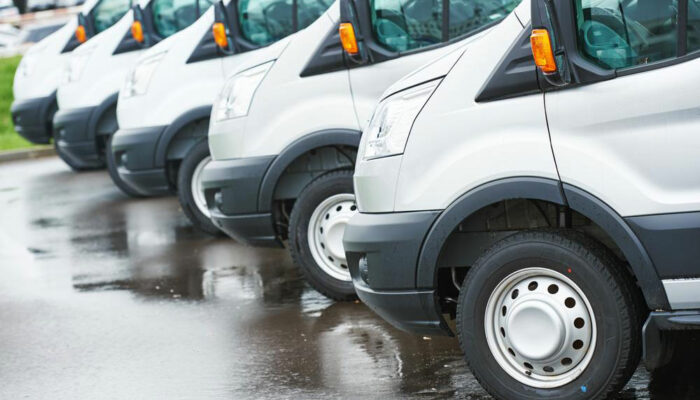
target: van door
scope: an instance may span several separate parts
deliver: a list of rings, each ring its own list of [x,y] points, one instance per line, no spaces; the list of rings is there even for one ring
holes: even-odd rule
[[[579,187],[600,198],[623,216],[632,216],[694,211],[700,209],[700,81],[700,0],[688,0],[688,10],[678,10],[683,1],[671,0],[574,0],[576,4],[578,45],[579,53],[602,68],[618,72],[614,79],[578,87],[545,93],[545,99],[552,143],[561,179],[565,182]],[[680,37],[686,31],[687,38]]]
[[[545,100],[553,150],[562,182],[582,189],[603,201],[623,217],[642,243],[652,260],[659,276],[664,282],[672,307],[687,307],[686,287],[672,285],[674,279],[700,277],[700,133],[700,8],[697,0],[682,1],[670,0],[575,0],[576,52],[605,71],[614,71],[612,78],[604,81],[546,93]],[[691,284],[698,288],[700,280],[695,279]]]
[[[350,69],[350,81],[359,124],[362,128],[368,123],[372,113],[383,92],[393,83],[407,74],[455,49],[459,42],[499,22],[515,9],[521,0],[371,0],[348,2],[350,6],[354,6],[357,22],[364,38],[363,47],[374,65]]]

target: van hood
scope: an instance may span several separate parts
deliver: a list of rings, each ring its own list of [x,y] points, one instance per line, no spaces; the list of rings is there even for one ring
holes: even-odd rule
[[[429,63],[417,69],[400,79],[389,87],[382,96],[382,99],[390,96],[395,93],[420,84],[426,82],[446,76],[466,50],[468,43],[462,43],[452,51]]]
[[[297,36],[300,32],[296,32],[268,46],[257,49],[240,55],[242,59],[239,65],[230,71],[225,71],[227,80],[233,76],[243,71],[279,58],[293,38]]]

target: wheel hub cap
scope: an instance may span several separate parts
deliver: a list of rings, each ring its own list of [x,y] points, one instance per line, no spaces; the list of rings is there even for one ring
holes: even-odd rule
[[[345,229],[349,220],[357,211],[354,194],[345,193],[331,196],[319,204],[312,214],[308,229],[309,247],[316,262],[324,272],[336,279],[344,281],[351,281],[342,241]]]
[[[588,300],[580,289],[572,280],[556,271],[544,268],[528,268],[512,274],[497,285],[488,301],[485,318],[485,328],[488,345],[497,362],[509,375],[523,383],[536,388],[550,388],[562,386],[574,380],[584,371],[591,359],[595,348],[595,318]]]

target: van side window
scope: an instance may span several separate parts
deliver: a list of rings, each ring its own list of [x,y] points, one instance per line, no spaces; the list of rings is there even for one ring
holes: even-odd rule
[[[198,18],[195,0],[155,0],[153,4],[154,26],[157,33],[164,38],[169,36],[188,26]]]
[[[100,0],[95,6],[92,12],[94,20],[94,25],[96,33],[99,33],[107,29],[113,25],[129,11],[131,7],[131,0]]]
[[[294,32],[293,21],[293,0],[262,0],[256,1],[242,0],[238,2],[239,20],[243,36],[249,41],[257,45],[263,46],[283,38]]]
[[[576,0],[576,10],[578,45],[584,55],[597,64],[606,69],[616,69],[637,66],[673,58],[678,55],[678,0]]]
[[[298,24],[297,31],[305,28],[312,23],[329,8],[333,1],[334,0],[297,0],[297,18]]]
[[[484,26],[500,20],[504,18],[514,10],[520,2],[520,0],[508,0],[504,1],[484,0],[459,0],[450,2],[449,15],[449,39],[456,38],[480,29]]]
[[[688,0],[687,34],[687,48],[688,52],[692,52],[700,50],[700,0]]]
[[[378,42],[393,51],[406,51],[442,42],[442,0],[371,0],[373,30]]]
[[[469,34],[486,26],[501,20],[506,16],[519,4],[521,0],[370,0],[373,33],[378,43],[391,51],[402,52],[440,43]]]

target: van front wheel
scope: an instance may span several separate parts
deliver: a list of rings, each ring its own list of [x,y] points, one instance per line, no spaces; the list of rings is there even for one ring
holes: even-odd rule
[[[207,140],[204,140],[195,145],[187,154],[179,167],[177,189],[179,202],[184,212],[195,228],[211,235],[220,235],[223,233],[212,223],[202,188],[202,172],[211,159]]]
[[[354,300],[356,295],[348,268],[342,241],[345,228],[350,218],[357,212],[352,180],[353,170],[340,170],[323,175],[312,182],[302,191],[296,201],[290,217],[289,232],[289,242],[291,254],[294,261],[301,269],[309,284],[315,289],[329,298],[342,301]]]
[[[457,309],[457,328],[461,346],[471,370],[486,390],[498,399],[576,399],[609,398],[619,391],[629,379],[639,362],[641,350],[640,314],[637,310],[635,301],[636,289],[625,269],[607,249],[586,236],[570,231],[530,231],[516,234],[499,242],[481,256],[471,268],[461,288]]]

